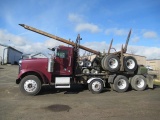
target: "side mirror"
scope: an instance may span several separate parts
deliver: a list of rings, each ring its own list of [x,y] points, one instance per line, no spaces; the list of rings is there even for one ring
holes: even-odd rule
[[[51,48],[53,49],[49,48],[48,47],[49,50],[54,51],[55,51],[55,48]]]
[[[50,49],[53,51],[55,51],[55,48]]]

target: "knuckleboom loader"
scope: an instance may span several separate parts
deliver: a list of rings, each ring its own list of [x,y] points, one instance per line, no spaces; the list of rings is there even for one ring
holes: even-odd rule
[[[111,42],[109,48],[108,53],[101,53],[81,45],[80,46],[80,42],[81,38],[79,33],[75,42],[75,43],[59,37],[40,30],[24,24],[18,24],[28,30],[29,30],[37,33],[65,43],[71,46],[57,46],[49,49],[53,52],[50,58],[38,58],[19,60],[19,72],[17,80],[16,78],[16,83],[19,84],[20,89],[22,93],[29,95],[35,95],[39,93],[43,84],[54,84],[56,88],[70,88],[72,84],[78,83],[88,84],[88,89],[93,93],[98,93],[102,92],[103,88],[107,86],[106,84],[109,84],[111,88],[115,91],[119,92],[123,92],[127,91],[130,85],[134,90],[141,91],[146,89],[146,87],[153,88],[153,81],[152,76],[148,75],[147,70],[144,66],[138,65],[136,59],[131,56],[124,56],[124,53],[126,53],[129,40],[131,33],[130,29],[126,42],[125,46],[122,45],[121,51],[117,51],[112,53],[109,52],[112,48],[112,44],[113,40]],[[88,59],[80,57],[79,53],[79,49],[82,49],[91,53],[95,54],[96,56],[92,61]]]

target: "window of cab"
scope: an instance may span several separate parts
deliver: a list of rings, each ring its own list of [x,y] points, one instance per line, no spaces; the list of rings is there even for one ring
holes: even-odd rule
[[[57,54],[56,57],[63,58],[67,58],[68,56],[68,51],[66,50],[57,50]]]

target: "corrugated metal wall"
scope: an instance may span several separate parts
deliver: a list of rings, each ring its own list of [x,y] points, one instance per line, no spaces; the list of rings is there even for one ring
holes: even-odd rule
[[[8,51],[8,63],[14,64],[17,63],[18,65],[19,60],[21,57],[22,53],[19,52],[13,49],[9,48]]]
[[[0,64],[1,62],[2,64],[4,59],[4,63],[7,63],[7,55],[8,51],[7,47],[0,45]],[[5,58],[3,58],[3,57],[4,57]]]
[[[0,44],[0,65],[2,63],[3,64],[7,64],[8,63],[13,64],[18,63],[20,58],[21,58],[22,54],[22,53],[11,47],[10,47],[3,45]]]

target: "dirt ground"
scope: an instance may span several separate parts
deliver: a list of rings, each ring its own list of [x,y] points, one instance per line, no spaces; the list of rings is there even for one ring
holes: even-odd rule
[[[71,89],[54,89],[54,86],[49,86],[47,85],[43,86],[40,95],[34,96],[26,96],[21,93],[18,86],[15,82],[18,72],[18,66],[9,66],[0,66],[0,120],[45,120],[88,120],[160,120],[160,87],[156,85],[154,89],[148,89],[144,91],[138,91],[130,90],[124,93],[118,93],[109,89],[105,89],[102,94],[92,94],[86,89],[81,86],[74,85]]]

